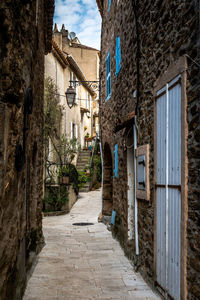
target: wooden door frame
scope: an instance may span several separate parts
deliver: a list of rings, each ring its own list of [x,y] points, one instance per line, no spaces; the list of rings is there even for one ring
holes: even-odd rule
[[[156,117],[157,119],[156,98],[157,92],[176,77],[181,74],[181,228],[180,239],[181,237],[180,246],[181,255],[180,260],[180,300],[187,300],[187,243],[186,236],[188,213],[188,202],[187,204],[188,184],[187,180],[188,178],[188,170],[187,147],[187,138],[188,134],[187,115],[187,97],[186,92],[187,72],[187,60],[186,56],[182,56],[174,63],[170,65],[166,71],[161,77],[157,79],[154,85],[154,155],[153,153],[154,161],[154,283],[157,279],[156,269],[157,253],[157,243],[156,239],[157,228],[156,211],[157,205],[156,192],[156,188],[155,184],[157,180],[156,176],[157,150],[157,140],[156,136],[157,134],[156,130],[157,126]]]

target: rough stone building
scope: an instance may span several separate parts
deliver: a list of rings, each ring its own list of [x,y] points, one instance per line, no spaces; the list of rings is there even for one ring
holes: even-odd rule
[[[42,225],[42,215],[43,171],[43,101],[44,57],[51,49],[53,15],[54,11],[54,0],[48,1],[41,0],[27,1],[9,1],[5,0],[0,2],[0,24],[1,28],[0,37],[0,70],[1,74],[0,81],[0,300],[21,300],[26,281],[27,274],[34,260],[35,256],[40,249],[43,242]]]
[[[116,214],[113,231],[119,239],[127,254],[134,262],[136,267],[151,284],[156,286],[160,293],[173,299],[200,299],[200,277],[199,202],[200,131],[199,122],[200,56],[199,1],[162,1],[112,0],[101,1],[97,1],[102,18],[101,53],[101,67],[100,71],[101,85],[100,117],[102,141],[104,156],[103,205],[103,215],[110,215],[114,209]]]

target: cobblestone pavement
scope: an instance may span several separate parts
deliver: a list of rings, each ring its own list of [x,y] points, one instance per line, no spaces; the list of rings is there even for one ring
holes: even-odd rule
[[[128,260],[125,256],[117,241],[113,239],[111,234],[107,229],[105,225],[97,221],[98,215],[101,209],[100,196],[100,191],[79,194],[80,198],[74,206],[69,214],[55,217],[45,217],[43,221],[43,228],[45,237],[46,245],[39,255],[37,264],[28,284],[23,300],[106,300],[110,299],[119,300],[134,300],[132,299],[160,300],[159,296],[155,295],[139,274],[134,272],[133,268]],[[76,222],[94,222],[93,226],[77,226],[71,225]]]

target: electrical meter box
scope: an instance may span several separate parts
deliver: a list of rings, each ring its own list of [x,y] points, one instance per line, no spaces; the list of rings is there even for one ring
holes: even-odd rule
[[[150,200],[150,196],[149,179],[149,144],[145,145],[138,147],[136,151],[137,161],[136,160],[137,173],[136,184],[137,182],[136,189],[136,195],[138,199]]]
[[[145,182],[145,177],[146,179],[145,172],[146,165],[145,160],[145,155],[139,155],[137,158],[137,188],[141,190],[145,190],[146,183]]]

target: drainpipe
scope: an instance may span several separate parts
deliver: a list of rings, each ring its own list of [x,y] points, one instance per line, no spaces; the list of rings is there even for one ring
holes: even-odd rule
[[[102,174],[101,189],[101,210],[102,212],[103,202],[103,174],[104,176],[103,169],[104,171],[103,166],[103,158],[102,145],[101,140],[99,136],[99,132],[98,134],[100,146],[101,160],[102,170]]]
[[[138,268],[138,263],[139,249],[138,232],[138,204],[136,194],[136,186],[137,182],[136,177],[136,163],[137,159],[136,159],[137,141],[137,120],[135,115],[133,129],[134,148],[134,198],[135,218],[134,217],[135,225],[135,246],[136,260],[135,265],[136,271]]]
[[[134,150],[134,192],[135,222],[135,251],[136,257],[135,268],[137,272],[138,266],[139,249],[138,230],[138,203],[136,195],[136,186],[137,182],[136,177],[136,165],[137,159],[136,159],[137,139],[137,121],[138,107],[140,95],[140,41],[139,37],[138,18],[137,14],[138,8],[138,1],[136,0],[132,0],[132,6],[135,19],[136,42],[137,46],[136,59],[137,81],[136,97],[135,114],[133,129]]]

